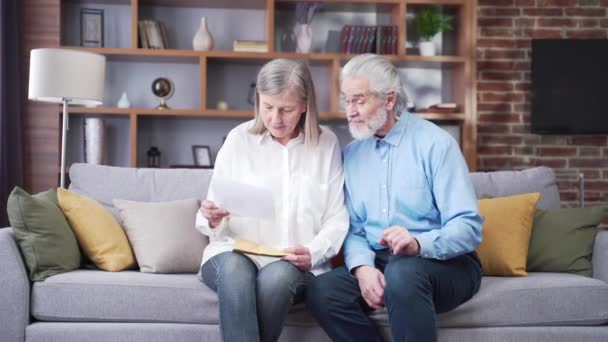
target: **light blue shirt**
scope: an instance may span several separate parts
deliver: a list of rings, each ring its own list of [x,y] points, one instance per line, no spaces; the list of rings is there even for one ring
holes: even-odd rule
[[[373,137],[352,142],[344,149],[344,163],[346,199],[350,217],[350,227],[344,246],[345,262],[349,270],[362,265],[374,266],[375,251],[387,248],[378,243],[385,229],[396,225],[405,227],[420,243],[420,257],[445,260],[475,250],[481,241],[482,219],[479,213],[476,196],[471,182],[468,168],[458,145],[448,133],[434,124],[404,111],[401,118],[384,138]]]

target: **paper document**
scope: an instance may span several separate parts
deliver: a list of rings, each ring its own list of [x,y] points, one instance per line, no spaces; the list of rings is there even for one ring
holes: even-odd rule
[[[247,240],[237,236],[235,239],[235,244],[233,250],[235,252],[247,253],[252,254],[268,256],[274,256],[279,257],[288,255],[288,253],[282,251],[282,250],[261,245],[253,241]]]
[[[247,184],[219,179],[213,179],[213,186],[216,205],[221,208],[225,209],[229,212],[231,216],[239,216],[250,217],[268,220],[274,220],[274,204],[273,195],[271,191],[267,189]]]

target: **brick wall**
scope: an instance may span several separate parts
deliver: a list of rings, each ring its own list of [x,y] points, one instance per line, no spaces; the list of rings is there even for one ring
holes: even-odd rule
[[[578,204],[578,173],[585,173],[585,202],[590,205],[608,202],[608,135],[536,135],[530,133],[530,108],[531,38],[608,38],[608,0],[478,0],[478,54],[477,77],[479,122],[478,127],[478,169],[483,171],[527,168],[541,165],[553,167],[556,171],[563,206],[574,206]]]

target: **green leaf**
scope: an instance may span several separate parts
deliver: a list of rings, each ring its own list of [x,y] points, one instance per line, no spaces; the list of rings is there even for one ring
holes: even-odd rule
[[[438,33],[445,31],[453,31],[452,22],[453,18],[450,16],[444,15],[440,13],[435,9],[430,7],[426,7],[421,9],[416,19],[415,26],[420,38],[424,40],[430,40]]]

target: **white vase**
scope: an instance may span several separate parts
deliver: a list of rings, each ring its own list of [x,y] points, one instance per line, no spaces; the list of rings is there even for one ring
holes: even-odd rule
[[[120,108],[130,108],[131,105],[126,92],[123,92],[121,97],[117,103],[117,107]]]
[[[201,24],[193,39],[193,49],[199,51],[208,51],[213,49],[214,43],[213,38],[210,33],[207,26],[207,21],[205,15],[201,19]]]
[[[296,53],[308,53],[311,51],[312,37],[312,27],[308,24],[296,24],[294,31],[296,38]]]
[[[435,56],[436,52],[435,45],[433,41],[420,41],[419,43],[419,47],[420,55],[423,56]]]
[[[104,160],[105,144],[105,122],[99,118],[85,118],[84,123],[85,162],[92,164],[103,164]]]

